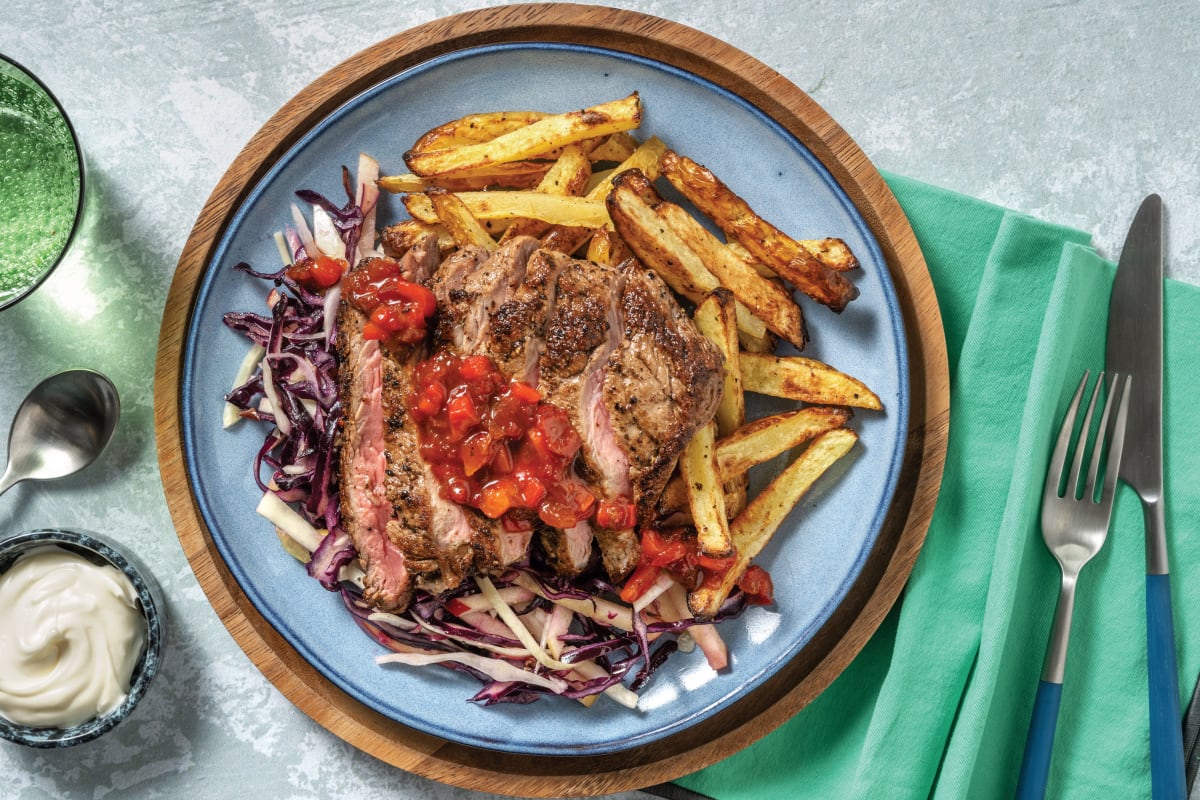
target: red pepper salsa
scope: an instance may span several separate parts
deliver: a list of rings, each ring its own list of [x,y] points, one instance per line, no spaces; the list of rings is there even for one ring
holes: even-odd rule
[[[627,602],[633,602],[652,586],[664,570],[672,573],[681,584],[690,590],[719,585],[736,563],[736,556],[714,558],[700,553],[694,532],[684,528],[661,530],[645,526],[641,532],[641,556],[638,565],[622,587],[620,596]],[[769,605],[773,602],[773,587],[769,574],[758,565],[751,565],[737,582],[751,604]]]
[[[389,258],[371,258],[346,275],[343,281],[343,294],[350,303],[370,317],[363,330],[364,338],[384,341],[390,344],[411,344],[422,340],[425,336],[428,322],[437,309],[436,297],[422,285],[402,279],[400,265]]]
[[[535,517],[556,528],[568,528],[594,514],[598,501],[584,483],[574,475],[571,467],[582,442],[564,410],[541,400],[539,392],[528,384],[507,378],[486,355],[462,357],[443,351],[417,365],[414,377],[414,389],[408,400],[409,409],[419,426],[421,452],[442,487],[443,496],[460,504],[475,507],[490,518],[500,518],[508,530],[530,530]]]

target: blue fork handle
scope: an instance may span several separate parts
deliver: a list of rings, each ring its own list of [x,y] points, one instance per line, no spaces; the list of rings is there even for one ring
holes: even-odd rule
[[[1040,680],[1038,687],[1023,756],[1016,794],[1017,800],[1039,800],[1045,796],[1063,684]]]
[[[1176,652],[1170,592],[1169,573],[1146,575],[1147,622],[1152,796],[1155,800],[1182,800],[1186,797],[1182,741],[1180,734],[1180,712]]]

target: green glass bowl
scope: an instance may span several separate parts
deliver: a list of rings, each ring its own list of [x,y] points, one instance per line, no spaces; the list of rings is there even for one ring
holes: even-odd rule
[[[37,77],[7,56],[0,54],[0,310],[11,306],[32,292],[54,271],[68,249],[84,214],[84,156],[68,116],[53,94]]]

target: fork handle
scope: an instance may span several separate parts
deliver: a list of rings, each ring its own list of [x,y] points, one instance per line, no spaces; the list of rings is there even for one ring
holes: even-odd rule
[[[1026,741],[1016,793],[1017,800],[1039,800],[1045,796],[1063,684],[1040,680],[1036,694],[1028,735]]]
[[[1171,603],[1169,573],[1146,575],[1147,626],[1152,796],[1155,800],[1183,800],[1186,794],[1184,779],[1182,740],[1180,734],[1180,714],[1176,651]]]

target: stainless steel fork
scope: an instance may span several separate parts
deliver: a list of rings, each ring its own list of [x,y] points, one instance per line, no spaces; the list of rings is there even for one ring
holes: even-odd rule
[[[1086,477],[1081,474],[1094,412],[1105,373],[1099,374],[1080,428],[1069,473],[1065,472],[1079,405],[1090,376],[1085,372],[1066,414],[1049,465],[1042,501],[1041,524],[1044,541],[1062,569],[1061,587],[1029,729],[1016,794],[1018,798],[1044,798],[1060,701],[1076,587],[1081,568],[1099,551],[1105,540],[1110,520],[1127,421],[1131,378],[1126,375],[1118,393],[1121,375],[1113,374],[1095,437]],[[1107,460],[1103,476],[1098,473],[1106,450]],[[1118,406],[1114,419],[1111,413],[1115,402]]]

